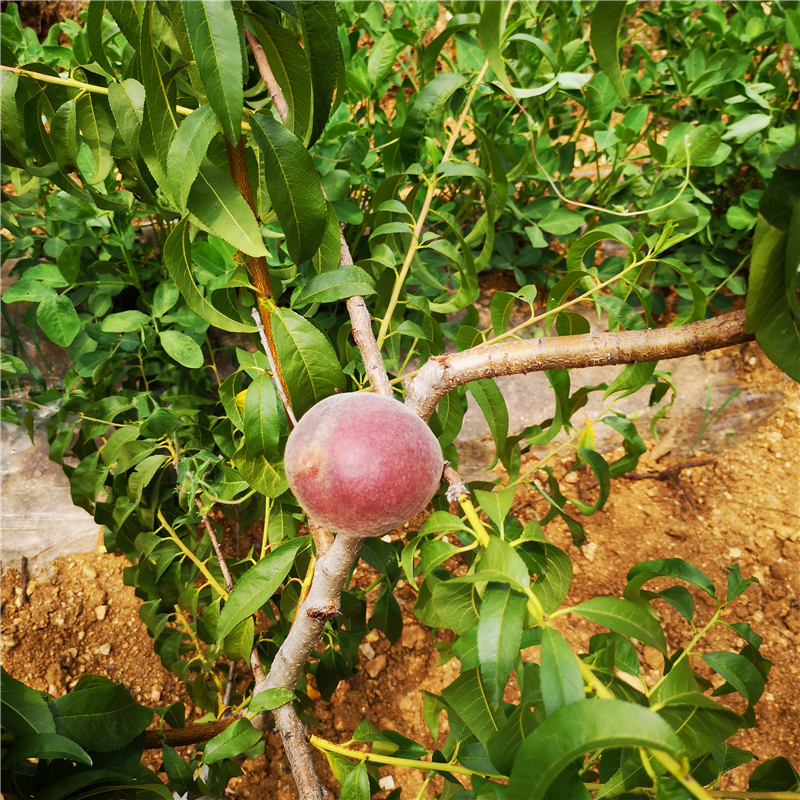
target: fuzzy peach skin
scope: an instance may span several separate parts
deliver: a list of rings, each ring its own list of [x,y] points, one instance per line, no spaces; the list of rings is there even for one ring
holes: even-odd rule
[[[334,532],[366,537],[382,535],[402,525],[423,510],[430,501],[440,485],[444,465],[442,452],[436,437],[422,420],[397,400],[369,393],[353,393],[328,397],[310,409],[302,418],[288,439],[285,454],[285,469],[290,488],[305,511],[314,521]]]

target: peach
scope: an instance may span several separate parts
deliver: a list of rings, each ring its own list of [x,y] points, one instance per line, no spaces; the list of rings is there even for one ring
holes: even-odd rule
[[[441,448],[435,436],[422,420],[397,400],[369,393],[352,393],[328,397],[311,408],[301,419],[289,437],[285,453],[285,469],[290,488],[310,518],[334,532],[364,537],[382,535],[402,525],[423,510],[432,498],[441,482],[444,463]]]

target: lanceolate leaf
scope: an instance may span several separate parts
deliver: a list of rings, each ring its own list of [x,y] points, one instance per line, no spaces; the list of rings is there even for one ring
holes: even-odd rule
[[[333,302],[355,296],[364,296],[375,294],[374,281],[369,274],[359,267],[352,265],[321,273],[313,277],[296,298],[294,304],[299,306],[316,302]]]
[[[166,157],[173,137],[177,131],[178,125],[175,109],[175,93],[174,86],[168,82],[160,67],[160,55],[157,50],[152,35],[153,15],[159,13],[155,3],[145,4],[142,22],[140,55],[142,60],[142,76],[146,94],[147,113],[156,156],[162,165],[166,165]]]
[[[225,136],[231,144],[237,144],[241,136],[241,124],[244,100],[242,82],[242,53],[237,23],[230,0],[182,0],[181,4],[188,34],[198,70],[210,104],[220,121]]]
[[[276,452],[280,435],[280,419],[277,405],[278,399],[271,377],[263,372],[253,380],[247,391],[245,398],[244,417],[244,434],[248,449],[253,455],[263,455],[267,456]]]
[[[18,735],[35,734],[55,734],[56,730],[53,718],[47,704],[39,693],[14,678],[4,669],[0,669],[0,702],[2,709],[3,726],[10,732]]]
[[[121,83],[110,83],[109,88],[109,103],[118,129],[128,149],[134,158],[139,154],[139,133],[144,116],[145,91],[143,85],[130,77]]]
[[[422,89],[402,128],[399,147],[404,163],[411,164],[417,159],[418,148],[423,138],[428,125],[433,122],[438,113],[442,112],[448,100],[455,90],[466,83],[467,79],[460,74],[447,72],[439,74]]]
[[[231,177],[213,165],[207,163],[199,169],[198,175],[190,192],[187,204],[190,214],[200,227],[224,240],[243,252],[256,257],[267,255],[259,227],[252,210],[239,192]]]
[[[88,145],[95,167],[93,174],[83,174],[88,184],[96,184],[104,181],[113,166],[113,160],[110,153],[113,131],[112,118],[107,99],[100,95],[88,92],[75,101],[77,109],[77,121],[83,137],[83,141]]]
[[[467,384],[468,390],[475,400],[483,413],[489,426],[496,448],[496,454],[491,469],[496,464],[500,454],[503,450],[508,432],[508,413],[504,398],[496,384],[492,379],[484,379]]]
[[[64,759],[88,765],[92,765],[92,759],[82,748],[69,738],[53,733],[42,733],[23,736],[15,741],[5,757],[3,762],[10,765],[19,761],[33,758],[44,759]]]
[[[491,705],[496,709],[501,706],[505,685],[519,655],[519,648],[527,598],[522,594],[511,590],[507,585],[490,583],[484,594],[478,627],[477,642],[481,676]]]
[[[207,743],[203,751],[202,762],[206,764],[212,764],[227,758],[232,758],[252,748],[261,738],[261,731],[254,728],[248,719],[240,718],[222,732]]]
[[[547,715],[551,715],[567,704],[585,699],[584,686],[576,656],[565,639],[558,632],[551,628],[545,628],[542,632],[540,677],[542,694]]]
[[[345,378],[331,343],[316,327],[303,317],[289,309],[279,308],[272,316],[274,336],[279,359],[287,384],[294,413],[298,419],[315,403],[337,391],[345,391]]]
[[[85,27],[87,39],[92,58],[111,76],[115,74],[114,70],[107,58],[103,44],[102,32],[103,18],[106,4],[104,0],[91,0],[88,7]]]
[[[152,710],[137,704],[124,686],[110,682],[65,695],[50,703],[49,708],[53,715],[58,733],[72,739],[83,747],[101,752],[108,752],[123,747],[145,730],[152,720]]]
[[[636,639],[657,649],[662,653],[666,652],[664,633],[659,623],[645,605],[620,598],[606,597],[595,597],[576,606],[573,611],[616,632]]]
[[[210,105],[203,105],[191,113],[181,124],[172,142],[167,158],[167,172],[174,200],[181,209],[185,209],[187,199],[211,140],[220,129],[219,121]]]
[[[620,52],[618,45],[618,35],[626,4],[625,0],[606,0],[597,4],[591,16],[591,26],[590,41],[600,68],[610,80],[612,85],[623,103],[627,103],[627,92],[622,77],[619,60]]]
[[[218,641],[224,640],[240,622],[253,614],[270,599],[288,574],[298,551],[308,543],[308,537],[291,540],[278,546],[243,574],[234,587],[220,614],[217,625],[216,636]]]
[[[548,788],[565,767],[582,754],[599,749],[643,746],[666,752],[675,757],[682,755],[682,744],[670,726],[654,712],[632,703],[608,699],[595,699],[571,703],[545,719],[520,746],[515,759],[507,792],[508,800],[543,800]]]
[[[287,249],[295,264],[300,264],[309,259],[317,252],[324,236],[327,216],[326,204],[317,172],[311,157],[297,137],[272,117],[260,114],[253,117],[251,123],[254,138],[265,157],[267,186],[274,210],[286,236]]]
[[[503,722],[502,713],[493,711],[485,688],[477,668],[463,674],[442,691],[442,697],[467,725],[481,743],[487,746]]]
[[[244,440],[234,455],[234,462],[236,467],[252,488],[268,497],[277,497],[284,493],[288,487],[282,462],[276,460],[274,464],[264,456],[250,453]]]
[[[313,120],[309,146],[319,138],[328,120],[337,86],[337,73],[342,60],[337,31],[337,14],[335,5],[321,0],[309,0],[294,5],[303,31],[303,44],[309,60],[313,90]]]
[[[164,250],[164,263],[173,280],[180,290],[183,297],[189,307],[197,314],[212,325],[221,329],[233,332],[252,332],[256,330],[255,326],[246,324],[224,315],[211,305],[201,294],[192,272],[190,222],[190,218],[186,217],[177,224],[168,237]]]

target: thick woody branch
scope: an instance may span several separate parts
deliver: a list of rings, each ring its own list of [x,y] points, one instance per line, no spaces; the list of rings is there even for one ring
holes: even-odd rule
[[[240,718],[242,714],[235,714],[230,716],[207,723],[190,725],[184,728],[145,731],[145,749],[161,748],[163,743],[175,747],[202,743],[210,740],[224,731],[227,727]]]
[[[431,358],[412,381],[406,381],[407,394],[406,405],[423,419],[429,419],[441,397],[458,386],[481,379],[552,369],[563,369],[637,363],[682,357],[734,345],[753,340],[755,335],[745,332],[745,311],[737,311],[711,319],[673,328],[612,332],[508,342]]]
[[[363,542],[361,538],[338,534],[329,549],[317,562],[314,579],[307,597],[299,609],[296,621],[275,657],[265,683],[255,686],[255,693],[271,688],[285,688],[294,689],[309,655],[317,643],[326,622],[340,614],[340,596],[350,571],[358,556]]]

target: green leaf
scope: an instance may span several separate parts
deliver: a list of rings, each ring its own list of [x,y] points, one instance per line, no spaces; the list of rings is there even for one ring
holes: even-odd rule
[[[55,734],[57,730],[51,713],[41,694],[12,677],[4,668],[0,668],[0,705],[2,709],[2,725],[8,731],[17,735],[40,734]]]
[[[338,24],[336,6],[323,0],[308,0],[294,6],[303,32],[303,45],[309,61],[313,91],[313,121],[310,137],[307,144],[312,145],[322,133],[329,118],[334,93],[337,89],[337,78],[342,59],[337,30]]]
[[[666,645],[663,630],[645,606],[621,598],[605,597],[595,597],[576,606],[571,610],[614,631],[636,639],[657,649],[662,653],[666,653]]]
[[[296,699],[296,695],[291,690],[283,688],[270,688],[255,694],[248,707],[249,713],[254,713],[273,710],[290,702]]]
[[[380,593],[375,603],[373,614],[367,623],[369,628],[375,628],[382,631],[393,645],[400,639],[403,626],[401,609],[390,588],[384,582],[381,586]]]
[[[481,410],[488,424],[496,449],[495,457],[491,465],[486,469],[492,469],[497,462],[504,449],[508,433],[508,412],[504,398],[493,379],[482,379],[468,384],[467,389],[473,397]]]
[[[496,492],[490,492],[479,490],[475,490],[475,495],[480,505],[481,510],[487,515],[492,522],[499,530],[503,529],[504,521],[510,510],[513,504],[516,487],[512,485],[506,488]]]
[[[200,369],[204,363],[204,358],[202,350],[195,340],[180,331],[172,330],[160,331],[159,338],[160,342],[167,354],[180,364],[190,369]]]
[[[143,85],[133,78],[128,78],[120,83],[112,82],[109,86],[109,103],[118,130],[128,150],[135,159],[139,154],[139,134],[144,116],[145,90]]]
[[[121,333],[137,331],[150,322],[150,317],[146,314],[137,310],[131,310],[120,312],[106,316],[101,324],[101,331],[111,333]]]
[[[252,134],[265,159],[267,188],[276,214],[286,237],[286,244],[293,262],[298,265],[310,259],[319,249],[326,229],[327,209],[319,178],[311,156],[297,137],[274,118],[260,113],[251,118]]]
[[[757,341],[769,358],[788,375],[796,381],[800,381],[800,325],[797,312],[797,302],[791,290],[794,281],[787,279],[797,267],[797,263],[791,264],[787,257],[790,252],[790,233],[769,223],[763,215],[759,213],[754,235],[751,253],[750,278],[746,304],[746,327],[749,332],[755,332]],[[796,201],[789,229],[796,239],[798,223],[800,219],[800,202]]]
[[[734,599],[744,593],[751,584],[759,582],[757,578],[752,578],[746,579],[741,576],[739,565],[734,564],[728,567],[726,603],[730,603]]]
[[[624,591],[624,595],[628,600],[639,601],[639,589],[648,581],[658,576],[673,577],[695,586],[701,589],[712,597],[716,599],[715,587],[711,580],[700,570],[684,560],[676,558],[640,562],[630,569],[627,575],[627,584]]]
[[[750,706],[755,705],[763,694],[765,686],[764,679],[752,662],[742,655],[735,653],[722,651],[705,654],[701,658],[728,682],[714,691],[714,696],[727,694],[734,690],[745,698]]]
[[[513,591],[503,584],[490,583],[484,594],[477,632],[477,642],[480,673],[492,708],[500,708],[506,683],[519,655],[519,648],[527,599],[524,595]]]
[[[270,376],[263,372],[256,377],[248,388],[245,398],[243,421],[245,440],[249,452],[255,456],[262,455],[268,456],[277,452],[281,429],[277,394]]]
[[[373,46],[367,59],[367,70],[373,94],[376,90],[379,82],[391,71],[398,54],[398,48],[392,32],[386,32]]]
[[[722,138],[725,141],[733,140],[737,144],[743,143],[753,135],[767,127],[771,123],[772,119],[769,114],[750,114],[734,123],[729,126]]]
[[[332,346],[326,337],[309,321],[289,309],[279,308],[272,314],[273,330],[278,356],[288,388],[293,411],[298,419],[312,406],[326,397],[346,388],[344,375]]]
[[[242,661],[249,662],[254,642],[254,621],[252,616],[250,616],[240,622],[236,626],[224,639],[223,649],[226,657],[234,661]]]
[[[748,787],[749,791],[758,792],[796,791],[800,783],[800,774],[785,757],[777,757],[764,762],[758,765],[751,775]]]
[[[326,202],[326,227],[319,250],[314,255],[312,260],[314,269],[318,274],[338,269],[341,261],[341,234],[338,217],[335,210],[330,202]]]
[[[88,92],[76,100],[77,123],[82,135],[83,140],[88,146],[90,155],[95,167],[90,173],[83,172],[83,176],[89,185],[101,183],[109,174],[114,164],[110,151],[114,132],[113,120],[107,98],[100,95]]]
[[[522,743],[515,758],[507,793],[508,800],[543,800],[549,787],[560,773],[575,759],[585,753],[603,748],[646,747],[662,751],[679,758],[682,754],[682,743],[670,726],[655,713],[636,704],[614,699],[592,699],[569,704],[545,719]]]
[[[424,618],[423,604],[419,601],[415,607],[415,612],[420,620],[425,624],[437,627],[446,627],[461,635],[477,623],[479,618],[478,609],[480,600],[474,583],[454,579],[445,581],[439,581],[434,584],[432,595],[433,615]],[[431,583],[430,576],[427,581],[423,583],[419,598],[424,599],[424,592]]]
[[[80,320],[74,306],[67,296],[62,295],[46,297],[38,306],[36,317],[38,324],[51,341],[55,344],[65,347],[71,344],[80,330]]]
[[[180,209],[185,210],[188,197],[210,143],[214,136],[220,129],[220,123],[210,105],[204,105],[193,111],[184,119],[171,143],[167,158],[166,166],[173,197]]]
[[[262,455],[258,456],[249,452],[246,444],[243,440],[240,446],[234,455],[234,462],[237,469],[252,488],[268,497],[277,497],[285,492],[288,487],[282,461],[272,462]]]
[[[670,133],[665,142],[671,164],[676,167],[683,167],[688,163],[694,166],[700,165],[712,159],[720,144],[720,134],[716,129],[708,125],[692,126],[688,125],[682,126],[676,126]]]
[[[178,128],[177,113],[175,109],[175,83],[167,81],[160,68],[161,56],[153,40],[154,15],[161,15],[155,4],[145,4],[142,18],[140,55],[142,68],[142,77],[146,98],[145,113],[140,131],[140,148],[150,168],[163,190],[168,190],[168,186],[162,182],[153,170],[159,171],[156,163],[164,170],[167,156],[172,139]],[[152,150],[152,155],[147,149],[142,137],[145,132],[145,125],[149,128]]]
[[[406,119],[400,134],[399,148],[403,161],[407,165],[416,161],[419,145],[423,141],[426,129],[434,120],[436,116],[442,113],[451,95],[461,86],[468,82],[461,74],[446,72],[438,75],[423,87]]]
[[[181,5],[192,50],[198,71],[209,102],[221,124],[225,137],[232,145],[236,145],[241,137],[241,123],[244,103],[242,81],[242,53],[238,26],[230,0],[182,0]]]
[[[203,752],[201,760],[203,764],[213,764],[227,758],[232,758],[245,752],[254,746],[261,739],[262,732],[254,728],[249,720],[245,718],[239,718],[221,733],[216,736],[207,743]]]
[[[531,590],[541,603],[545,613],[552,613],[560,607],[568,593],[572,582],[573,570],[572,561],[564,551],[549,542],[530,542],[523,545],[521,549],[523,555],[530,555],[535,563],[535,570],[537,577],[531,586]]]
[[[697,692],[688,692],[675,695],[665,700],[662,707],[658,712],[661,717],[667,720],[680,737],[688,758],[696,758],[712,750],[735,733],[741,725],[741,717],[732,710],[719,705],[709,698]]]
[[[187,793],[193,780],[194,767],[186,761],[171,747],[167,745],[162,745],[162,759],[165,771],[171,787],[175,792],[182,794]]]
[[[608,465],[602,455],[591,449],[579,447],[578,452],[590,467],[598,483],[598,496],[595,504],[590,504],[571,497],[570,501],[585,516],[591,516],[604,506],[610,491],[610,477]]]
[[[496,536],[491,536],[486,546],[482,549],[481,554],[474,573],[469,573],[463,577],[454,579],[458,581],[491,581],[507,583],[514,589],[526,593],[530,583],[530,577],[525,562],[510,544]]]
[[[486,747],[497,732],[503,720],[502,712],[493,711],[489,698],[478,670],[474,669],[461,675],[442,691],[442,697],[445,701],[461,718],[482,744]]]
[[[627,103],[628,96],[622,77],[619,60],[620,50],[618,43],[619,32],[626,5],[625,0],[607,0],[596,5],[590,19],[590,41],[598,64],[603,73],[607,76],[622,102]]]
[[[137,704],[124,686],[110,683],[93,686],[91,691],[74,691],[51,702],[49,708],[54,718],[57,732],[73,740],[85,749],[106,752],[122,748],[144,731],[152,721],[153,711]]]
[[[167,239],[164,250],[164,263],[172,278],[190,309],[207,322],[220,329],[233,332],[254,332],[256,327],[231,318],[216,309],[201,294],[191,268],[191,229],[189,217],[185,217],[175,226]]]
[[[300,306],[316,302],[334,302],[354,296],[366,296],[375,294],[374,281],[369,274],[359,267],[352,265],[314,275],[294,300],[294,306]]]
[[[92,759],[82,748],[69,738],[53,733],[36,733],[22,736],[15,741],[8,752],[4,757],[4,764],[13,764],[19,761],[35,758],[40,759],[67,759],[81,764],[92,765]]]
[[[579,229],[584,222],[584,217],[577,212],[562,208],[557,208],[546,217],[539,221],[539,227],[543,230],[554,235],[563,236],[574,232]]]
[[[208,162],[201,167],[189,193],[187,204],[192,219],[200,227],[227,242],[237,249],[256,257],[268,255],[262,239],[260,228],[250,207],[239,192],[230,176]]]
[[[542,632],[540,671],[541,690],[547,716],[551,715],[567,704],[585,699],[584,683],[577,661],[577,657],[567,642],[558,632],[551,628],[545,628]]]
[[[514,301],[517,299],[515,295],[504,291],[496,291],[492,298],[490,306],[490,313],[493,332],[496,337],[506,332],[513,309]]]
[[[278,589],[291,569],[297,552],[308,543],[307,538],[297,538],[281,544],[245,572],[234,587],[220,614],[216,634],[217,641],[222,641],[238,624],[261,608]]]
[[[371,795],[369,777],[365,763],[361,762],[352,770],[342,783],[342,787],[339,796],[339,800],[369,800]]]

